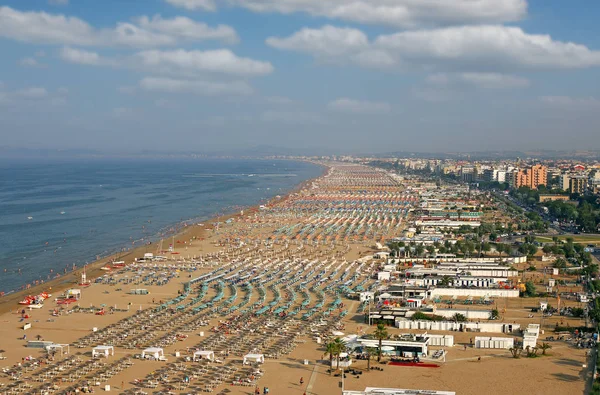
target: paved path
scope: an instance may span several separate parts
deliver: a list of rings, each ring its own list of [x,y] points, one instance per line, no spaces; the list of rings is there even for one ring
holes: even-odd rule
[[[306,391],[307,394],[311,394],[312,393],[311,391],[313,386],[316,381],[319,367],[319,365],[317,362],[314,366],[312,373],[307,386]]]

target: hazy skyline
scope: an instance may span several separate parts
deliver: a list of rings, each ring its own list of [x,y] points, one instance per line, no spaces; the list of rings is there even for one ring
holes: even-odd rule
[[[597,125],[600,118],[600,46],[594,17],[600,14],[600,3],[588,1],[584,9],[559,0],[189,0],[103,1],[83,0],[0,0],[0,44],[3,54],[0,69],[0,127],[3,145],[37,148],[84,148],[107,150],[207,151],[263,145],[297,148],[332,148],[336,152],[359,153],[409,151],[533,150],[538,149],[599,149]]]

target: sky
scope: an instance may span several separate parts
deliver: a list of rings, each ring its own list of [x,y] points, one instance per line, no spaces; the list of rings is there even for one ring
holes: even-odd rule
[[[521,0],[0,0],[0,146],[46,149],[88,149],[111,152],[138,152],[142,150],[200,152],[268,146],[358,154],[400,151],[446,152],[463,151],[600,149],[600,34],[596,19],[600,12],[599,1]]]

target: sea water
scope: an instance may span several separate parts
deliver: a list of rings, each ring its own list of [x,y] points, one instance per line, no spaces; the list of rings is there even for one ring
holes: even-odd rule
[[[184,222],[193,226],[217,214],[238,212],[244,207],[260,204],[277,195],[283,195],[305,180],[318,176],[322,171],[319,166],[304,162],[269,160],[198,159],[194,160],[127,160],[9,161],[0,162],[0,290],[8,293],[34,281],[47,280],[57,274],[94,261],[98,257],[139,246],[174,231]],[[165,240],[164,249],[168,248],[169,240]]]

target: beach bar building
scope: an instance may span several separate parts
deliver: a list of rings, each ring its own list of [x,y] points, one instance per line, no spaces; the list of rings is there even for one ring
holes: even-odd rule
[[[97,346],[92,349],[92,357],[96,358],[97,357],[104,357],[108,358],[109,354],[110,355],[114,356],[114,348],[113,346],[103,345],[99,345],[101,346]]]
[[[264,355],[262,354],[246,354],[243,359],[243,363],[244,365],[248,364],[257,363],[264,364],[265,360]]]
[[[215,360],[215,356],[214,351],[202,350],[198,351],[195,351],[193,355],[193,361],[196,362],[205,359],[211,361],[211,362]]]
[[[423,357],[428,355],[428,347],[430,339],[426,336],[416,335],[407,335],[397,340],[392,340],[390,339],[382,341],[382,350],[386,351],[387,354],[411,358],[415,356]],[[379,341],[376,339],[369,339],[360,337],[355,340],[362,347],[379,348]]]
[[[162,348],[154,347],[150,347],[143,350],[142,355],[142,359],[149,359],[160,360],[164,359],[164,351]]]

